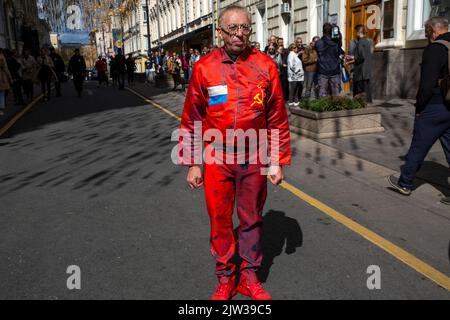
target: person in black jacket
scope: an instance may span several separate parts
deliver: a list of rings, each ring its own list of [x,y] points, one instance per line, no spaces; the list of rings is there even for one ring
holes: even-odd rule
[[[73,75],[73,77],[74,85],[79,97],[81,97],[82,90],[83,88],[83,84],[86,71],[86,66],[85,61],[83,57],[80,53],[80,49],[75,49],[75,53],[74,54],[71,58],[69,62],[68,73],[72,75]]]
[[[56,74],[55,85],[56,96],[58,97],[61,96],[61,84],[64,80],[65,65],[63,60],[61,56],[60,55],[56,53],[55,49],[52,46],[50,49],[50,58],[52,59],[54,67],[54,70]]]
[[[323,36],[316,44],[316,50],[318,54],[317,69],[318,76],[319,96],[322,97],[339,95],[341,84],[341,76],[340,61],[339,57],[341,52],[338,42],[332,40],[332,34],[333,26],[329,23],[325,23],[323,26]]]
[[[395,190],[404,195],[410,195],[414,186],[413,182],[417,172],[420,168],[428,152],[435,142],[439,139],[444,150],[447,161],[450,167],[450,107],[445,104],[439,87],[438,80],[444,78],[448,73],[448,50],[446,46],[434,41],[439,40],[450,41],[450,34],[448,30],[449,21],[443,17],[437,16],[429,19],[425,24],[425,33],[430,43],[423,51],[420,82],[415,104],[416,112],[412,142],[406,157],[406,161],[398,180],[393,176],[388,177],[389,182]],[[448,197],[441,202],[449,204]]]

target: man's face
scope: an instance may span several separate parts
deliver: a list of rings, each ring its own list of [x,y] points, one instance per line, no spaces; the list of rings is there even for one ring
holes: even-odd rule
[[[297,38],[296,41],[296,46],[298,47],[302,45],[303,43],[302,39],[301,38]]]
[[[274,36],[273,35],[270,39],[270,43],[275,44],[277,43],[277,38]]]
[[[243,33],[242,28],[238,28],[235,34],[228,32],[228,26],[233,25],[241,26],[244,25],[250,26],[251,24],[249,20],[246,12],[242,11],[228,11],[223,17],[222,21],[222,25],[220,26],[219,33],[220,38],[224,41],[224,45],[226,50],[233,54],[239,54],[243,52],[249,45],[250,33],[246,35]]]
[[[194,50],[192,49],[189,50],[189,51],[191,55],[193,54]]]

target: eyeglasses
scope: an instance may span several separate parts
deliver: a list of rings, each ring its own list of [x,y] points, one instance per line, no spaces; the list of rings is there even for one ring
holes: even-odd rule
[[[239,25],[233,24],[231,24],[225,27],[225,28],[221,26],[220,28],[225,31],[229,33],[231,35],[235,35],[237,34],[239,29],[241,29],[242,34],[245,35],[249,35],[252,31],[252,30],[251,26],[246,24]]]

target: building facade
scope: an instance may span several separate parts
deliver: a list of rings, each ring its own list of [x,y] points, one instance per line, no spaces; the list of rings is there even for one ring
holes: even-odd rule
[[[339,26],[343,41],[343,49],[347,51],[351,40],[355,38],[354,27],[359,24],[365,25],[369,37],[373,40],[374,48],[373,79],[373,97],[385,99],[396,97],[405,98],[415,98],[420,74],[420,62],[423,49],[427,44],[424,33],[424,22],[431,16],[442,15],[450,19],[450,0],[148,0],[150,9],[149,15],[151,44],[153,49],[159,47],[180,52],[191,47],[200,49],[214,44],[221,45],[215,31],[217,19],[221,10],[230,4],[238,4],[248,8],[252,16],[252,32],[251,41],[258,41],[263,49],[270,35],[275,35],[284,39],[285,48],[297,38],[301,36],[306,44],[316,35],[321,36],[323,23],[330,22]]]
[[[38,16],[37,4],[35,0],[0,0],[0,47],[4,48],[13,49],[20,51],[25,47],[29,48],[36,54],[40,46],[46,45],[50,45],[50,38],[49,34],[50,30],[49,26],[42,20]]]
[[[168,50],[182,51],[191,47],[201,49],[202,47],[217,44],[217,37],[214,37],[213,27],[217,18],[217,8],[218,2],[215,0],[149,0],[150,6],[149,18],[150,24],[151,43],[153,47],[162,47]]]

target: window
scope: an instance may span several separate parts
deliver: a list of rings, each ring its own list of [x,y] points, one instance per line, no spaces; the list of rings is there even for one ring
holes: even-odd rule
[[[323,10],[324,6],[323,4],[323,0],[316,0],[316,4],[317,20],[317,35],[322,34],[323,24]]]
[[[148,21],[147,10],[146,12],[146,7],[143,7],[143,22],[147,22]]]
[[[407,39],[410,40],[425,39],[424,30],[424,24],[426,20],[433,16],[445,16],[448,20],[450,17],[450,0],[408,0],[408,14],[407,35]]]
[[[395,5],[394,0],[384,0],[383,5],[383,19],[382,23],[383,33],[383,39],[393,39],[395,36],[394,32],[395,10]]]

